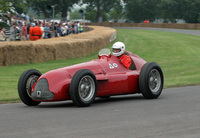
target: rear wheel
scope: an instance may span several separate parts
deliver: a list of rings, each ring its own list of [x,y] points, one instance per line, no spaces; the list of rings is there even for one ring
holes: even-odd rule
[[[141,70],[139,78],[139,87],[140,91],[145,98],[150,99],[154,99],[159,97],[161,93],[163,88],[164,80],[163,73],[160,67],[157,63],[153,62],[145,63]]]
[[[74,103],[75,104],[80,107],[86,107],[90,105],[94,100],[96,96],[97,90],[97,81],[95,76],[93,72],[89,70],[85,69],[80,69],[82,70],[77,71],[74,75],[71,81],[70,88],[70,96],[72,100]]]
[[[29,106],[35,106],[39,104],[40,104],[40,102],[32,100],[31,95],[31,91],[32,87],[34,84],[38,79],[41,75],[41,74],[38,70],[32,69],[28,70],[27,70],[22,73],[19,79],[18,84],[18,93],[20,98],[23,103]]]

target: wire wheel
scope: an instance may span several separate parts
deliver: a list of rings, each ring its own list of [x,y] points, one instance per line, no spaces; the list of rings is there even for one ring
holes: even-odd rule
[[[81,69],[76,72],[72,78],[70,85],[70,96],[75,105],[79,106],[80,107],[86,107],[90,105],[95,99],[97,92],[97,81],[95,76],[93,72],[87,69]]]
[[[139,89],[143,96],[148,99],[154,99],[159,97],[162,91],[164,83],[164,78],[163,73],[160,67],[157,63],[153,62],[148,62],[150,63],[145,63],[142,68],[140,72],[139,79]]]
[[[152,93],[157,94],[159,89],[160,89],[161,85],[161,77],[159,72],[157,71],[159,70],[154,69],[152,70],[151,71],[149,75],[149,87],[152,92]]]
[[[18,84],[18,93],[20,98],[23,103],[29,106],[35,106],[39,104],[41,102],[37,101],[34,101],[31,97],[31,90],[34,84],[39,78],[41,75],[41,74],[38,70],[32,69],[28,70],[27,70],[22,73],[19,79]]]
[[[35,75],[33,75],[29,77],[26,84],[26,91],[29,97],[31,98],[31,91],[32,87],[37,80],[38,80],[39,76]]]
[[[95,85],[94,81],[91,77],[87,75],[88,76],[84,76],[81,80],[79,84],[79,93],[81,100],[86,101],[86,102],[90,100],[91,100],[91,99],[93,96],[95,92]]]

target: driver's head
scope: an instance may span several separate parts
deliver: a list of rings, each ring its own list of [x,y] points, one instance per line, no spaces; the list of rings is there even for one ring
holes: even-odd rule
[[[113,55],[118,57],[119,56],[123,55],[125,51],[125,44],[121,42],[117,42],[115,43],[114,43],[112,47],[113,53]]]

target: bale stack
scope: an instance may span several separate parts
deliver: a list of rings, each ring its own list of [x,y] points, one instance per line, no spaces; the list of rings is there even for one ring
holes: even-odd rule
[[[147,27],[162,28],[180,29],[192,29],[199,30],[200,28],[200,24],[190,23],[181,24],[175,23],[148,23],[150,24],[142,23],[119,23],[107,22],[104,22],[100,23],[86,23],[86,25],[100,26],[113,27]]]
[[[0,45],[0,66],[4,66],[16,64],[20,64],[33,63],[42,62],[50,60],[56,60],[72,58],[76,58],[83,57],[92,53],[98,51],[109,44],[111,39],[112,40],[113,40],[113,36],[116,36],[116,30],[111,28],[106,27],[94,26],[89,26],[89,27],[91,31],[79,34],[69,35],[64,37],[60,37],[48,39],[43,39],[36,41],[29,41],[1,42]]]

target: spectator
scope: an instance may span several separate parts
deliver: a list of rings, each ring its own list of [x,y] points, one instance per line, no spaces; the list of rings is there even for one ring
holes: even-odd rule
[[[45,35],[45,37],[46,39],[51,38],[51,34],[52,32],[50,28],[50,25],[48,24],[47,23],[44,29]]]
[[[26,14],[26,21],[29,22],[30,20],[30,18],[28,14]]]
[[[58,24],[59,23],[55,22],[54,29],[54,37],[58,37]]]
[[[16,27],[16,35],[15,40],[21,40],[22,32],[22,30],[20,29],[22,29],[20,25],[17,24]]]
[[[62,23],[58,24],[57,29],[57,37],[61,36],[62,32],[61,31],[61,24]]]
[[[76,23],[74,26],[74,33],[77,34],[78,34],[78,27]]]
[[[70,23],[68,23],[67,28],[68,28],[67,31],[67,35],[70,35],[72,31],[72,27]]]
[[[66,29],[65,35],[68,35],[69,29],[67,23],[66,23],[64,27],[65,27],[65,31]]]
[[[25,17],[25,14],[23,13],[22,12],[21,16],[24,20]]]
[[[29,38],[32,42],[33,40],[32,31],[35,26],[35,23],[31,23],[31,27],[29,29]]]
[[[15,41],[16,39],[16,30],[17,32],[16,28],[16,24],[14,22],[12,26],[10,29],[10,41]]]
[[[6,36],[5,32],[5,28],[0,28],[0,41],[6,41],[7,36]]]
[[[43,23],[40,23],[40,27],[43,33],[41,38],[44,39],[45,37],[44,27]]]
[[[11,19],[11,24],[16,23],[16,18],[14,17],[12,18]]]
[[[42,35],[42,31],[41,28],[40,28],[38,23],[35,23],[36,26],[31,28],[29,32],[29,34],[31,37],[31,41],[35,41],[39,39],[41,39]]]
[[[30,23],[27,23],[27,38],[29,41],[29,32],[31,25]]]
[[[22,38],[23,40],[27,40],[27,29],[26,22],[25,22],[22,28]]]
[[[79,34],[80,33],[84,32],[83,31],[83,26],[81,22],[80,23],[78,27]]]
[[[65,28],[65,23],[63,23],[61,28],[62,34],[62,36],[66,36],[67,30],[66,26]]]
[[[10,26],[10,21],[8,20],[6,20],[7,25]]]
[[[31,18],[30,22],[34,22],[34,17],[32,17],[32,20]]]
[[[72,28],[71,33],[75,34],[73,33],[75,33],[74,28],[74,23],[73,24],[72,22],[71,27]]]

